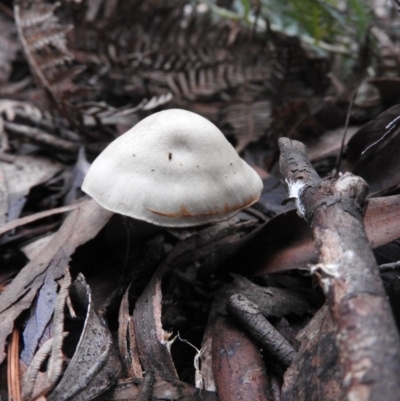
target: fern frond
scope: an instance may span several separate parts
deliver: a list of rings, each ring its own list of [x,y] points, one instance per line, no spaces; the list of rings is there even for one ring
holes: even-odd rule
[[[69,95],[75,90],[80,89],[73,83],[73,79],[78,71],[70,66],[75,59],[68,49],[66,35],[71,28],[62,26],[54,13],[55,9],[59,6],[59,3],[52,4],[45,0],[16,0],[14,6],[14,12],[16,24],[19,36],[24,52],[34,76],[38,84],[49,98],[50,105],[60,110],[65,109],[66,106],[63,92],[67,87]],[[65,85],[59,85],[62,81]]]
[[[33,51],[37,51],[45,47],[49,46],[53,46],[61,51],[67,52],[66,34],[72,29],[72,26],[66,27],[55,26],[53,27],[49,27],[45,32],[41,29],[35,32],[31,32],[27,40],[27,44]]]
[[[23,18],[20,18],[20,26],[25,29],[40,25],[46,22],[51,21],[56,21],[54,14],[54,11],[60,6],[59,2],[52,4],[40,2],[35,0],[36,1],[31,1],[24,4],[24,2],[19,2],[24,9]],[[18,1],[14,2],[18,4]]]
[[[271,109],[271,103],[268,101],[258,101],[250,104],[238,103],[223,108],[221,112],[222,117],[221,124],[223,126],[232,129],[237,139],[236,151],[242,152],[249,143],[255,142],[264,136],[272,124]]]

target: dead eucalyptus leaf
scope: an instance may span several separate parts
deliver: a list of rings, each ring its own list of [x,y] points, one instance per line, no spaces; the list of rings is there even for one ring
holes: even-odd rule
[[[319,160],[339,153],[343,136],[344,127],[340,127],[332,130],[327,131],[317,138],[313,138],[310,143],[307,143],[309,157],[311,161]],[[360,128],[359,126],[355,126],[348,128],[345,139],[345,146],[349,141]]]
[[[385,139],[377,143],[384,135],[388,130],[388,124],[397,118],[400,114],[400,106],[396,105],[387,110],[361,128],[350,140],[347,147],[347,161],[351,172],[365,179],[370,188],[370,192],[381,195],[388,193],[400,185],[400,158],[398,157],[400,150],[400,129],[395,127]],[[376,145],[370,146],[376,143]]]
[[[47,246],[52,239],[55,234],[56,233],[50,233],[50,234],[40,237],[34,240],[24,244],[20,247],[20,249],[26,256],[29,260],[30,260],[34,259],[43,248]]]
[[[395,240],[400,237],[400,195],[392,195],[394,196],[374,198],[369,199],[368,206],[364,218],[365,227],[368,239],[372,248],[376,248]]]
[[[394,76],[388,77],[390,76],[383,76],[369,79],[369,82],[377,88],[381,97],[382,101],[387,104],[395,101],[400,95],[400,77]]]
[[[8,18],[4,13],[0,13],[0,23],[2,34],[0,40],[0,81],[2,86],[7,82],[10,73],[12,69],[12,62],[15,60],[18,50],[20,50],[20,45],[16,38],[16,31],[12,19]]]
[[[235,261],[235,265],[240,267],[244,262],[248,266],[254,266],[250,274],[258,275],[299,268],[305,268],[310,264],[317,263],[317,256],[313,241],[311,230],[305,221],[298,216],[296,211],[292,210],[278,215],[265,224],[251,243],[243,251]],[[371,247],[375,248],[388,243],[400,237],[400,195],[369,199],[367,210],[364,219],[365,228]],[[241,255],[247,255],[246,263]]]
[[[7,221],[13,220],[19,217],[26,200],[26,197],[31,189],[33,187],[45,182],[51,178],[62,169],[62,165],[47,158],[27,155],[16,155],[13,163],[1,163],[3,172],[5,176],[6,184],[8,192],[8,214]]]
[[[122,368],[117,352],[113,345],[112,336],[107,326],[97,314],[92,304],[90,288],[87,284],[83,275],[79,274],[77,278],[71,287],[70,294],[73,302],[78,305],[78,309],[86,311],[85,321],[82,333],[73,357],[56,388],[52,391],[48,397],[48,401],[65,401],[73,399],[75,401],[86,401],[92,399],[105,391],[117,380]]]
[[[41,212],[36,213],[32,215],[26,216],[19,219],[13,220],[5,224],[0,227],[0,235],[1,235],[7,232],[23,225],[31,223],[40,219],[48,217],[53,215],[62,213],[74,210],[80,206],[80,204],[72,204],[74,205],[64,206],[48,210]]]
[[[0,364],[4,359],[5,355],[4,350],[7,336],[11,333],[15,319],[26,309],[30,307],[37,294],[38,290],[42,287],[45,281],[50,283],[62,277],[68,265],[70,257],[77,247],[95,237],[108,221],[113,214],[103,209],[91,199],[81,203],[78,208],[71,212],[47,247],[41,250],[37,256],[26,265],[0,295],[0,319],[2,323],[0,327]],[[46,316],[37,331],[44,330],[44,322],[50,320],[50,308],[46,306]]]

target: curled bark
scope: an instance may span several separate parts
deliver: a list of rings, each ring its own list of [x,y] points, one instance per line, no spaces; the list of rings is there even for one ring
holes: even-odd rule
[[[161,289],[162,265],[154,274],[151,280],[139,298],[135,306],[133,317],[136,340],[140,361],[146,373],[153,372],[157,378],[169,380],[179,380],[170,351],[173,340],[169,341],[169,337],[170,333],[164,331],[161,322],[161,302],[162,294]]]
[[[298,211],[308,222],[312,228],[315,244],[319,254],[319,264],[313,268],[319,275],[321,284],[329,302],[331,314],[337,328],[336,339],[345,373],[344,384],[347,390],[347,400],[397,400],[400,393],[400,381],[398,375],[400,364],[400,340],[386,297],[375,260],[367,239],[362,220],[368,186],[362,178],[347,173],[336,179],[331,178],[321,179],[313,168],[307,156],[305,147],[302,143],[281,137],[279,144],[281,150],[280,169],[288,188],[290,197],[295,199]]]

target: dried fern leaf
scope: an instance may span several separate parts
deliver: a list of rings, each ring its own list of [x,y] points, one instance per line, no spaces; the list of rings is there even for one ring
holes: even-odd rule
[[[71,67],[74,58],[68,49],[66,35],[71,28],[63,26],[60,23],[54,12],[61,3],[56,3],[52,4],[45,0],[16,0],[14,4],[14,13],[16,25],[23,50],[38,85],[44,90],[50,101],[51,105],[59,109],[66,108],[64,96],[66,89],[69,95],[78,89],[73,80],[80,70]]]

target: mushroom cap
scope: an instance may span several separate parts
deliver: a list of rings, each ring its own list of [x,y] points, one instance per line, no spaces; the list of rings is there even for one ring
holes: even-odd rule
[[[128,131],[108,145],[92,164],[83,182],[82,189],[104,208],[117,213],[166,227],[186,227],[220,221],[229,218],[258,200],[263,186],[261,179],[255,171],[239,157],[236,151],[217,127],[205,118],[186,110],[170,109],[153,114],[141,121]]]

